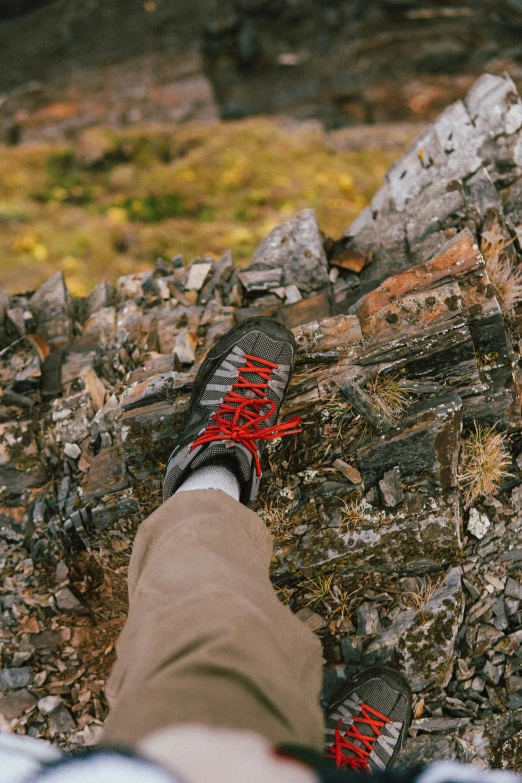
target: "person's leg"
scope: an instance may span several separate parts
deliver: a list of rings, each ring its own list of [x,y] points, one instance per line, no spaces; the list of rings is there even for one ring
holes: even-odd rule
[[[318,703],[322,674],[320,641],[279,601],[268,577],[272,546],[268,530],[258,515],[224,493],[216,490],[177,492],[143,523],[136,538],[129,572],[130,606],[128,619],[117,646],[118,660],[107,687],[113,706],[105,727],[104,743],[132,744],[159,728],[187,723],[255,731],[275,744],[293,742],[323,749],[323,717]]]

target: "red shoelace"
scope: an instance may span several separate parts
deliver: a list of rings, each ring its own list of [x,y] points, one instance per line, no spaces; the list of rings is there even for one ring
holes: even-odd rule
[[[350,768],[358,772],[371,772],[367,760],[373,749],[373,745],[381,734],[381,728],[390,722],[386,716],[365,704],[361,704],[361,714],[353,718],[353,721],[345,732],[341,732],[342,719],[339,719],[335,733],[335,741],[326,751],[325,758],[334,759],[338,768]],[[372,736],[363,734],[355,727],[355,722],[368,725],[374,733]],[[362,743],[362,747],[353,743],[349,739],[356,739]],[[350,751],[354,755],[346,755],[344,751]]]
[[[245,353],[246,365],[238,369],[238,380],[224,398],[219,408],[212,416],[213,423],[208,425],[203,434],[192,444],[192,448],[217,440],[225,440],[237,442],[246,447],[253,455],[257,476],[261,475],[259,451],[256,441],[267,441],[290,434],[301,432],[301,417],[298,416],[281,424],[263,427],[262,423],[270,418],[276,410],[276,403],[266,398],[264,390],[268,388],[268,382],[278,364]],[[249,373],[255,373],[267,382],[254,383],[243,376]],[[252,397],[246,397],[234,389],[253,393]],[[267,412],[261,412],[266,406]],[[254,362],[263,365],[258,367]]]

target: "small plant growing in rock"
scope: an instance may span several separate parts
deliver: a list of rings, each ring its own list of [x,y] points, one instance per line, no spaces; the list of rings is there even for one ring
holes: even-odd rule
[[[258,512],[265,523],[275,538],[289,538],[291,534],[288,529],[289,521],[287,510],[282,506],[276,503],[270,503],[263,501],[263,506]]]
[[[385,375],[380,373],[366,382],[366,390],[372,399],[375,405],[384,415],[388,419],[392,422],[398,421],[401,413],[409,402],[409,395],[401,383],[401,379],[395,375]]]
[[[506,251],[513,240],[505,240],[499,223],[496,219],[491,228],[482,232],[481,245],[481,251],[485,261],[487,273],[502,311],[506,315],[512,315],[515,307],[522,301],[522,267],[514,269]]]
[[[295,589],[288,586],[284,586],[280,588],[276,588],[276,593],[278,598],[284,605],[288,605],[292,597],[295,592]]]
[[[419,587],[417,591],[412,591],[406,594],[406,602],[417,611],[423,622],[431,600],[435,592],[444,583],[444,576],[436,577],[432,577],[428,575]]]
[[[339,498],[342,505],[342,524],[346,526],[347,530],[353,530],[359,525],[367,521],[364,512],[362,502],[357,500],[348,501],[343,498]]]
[[[350,612],[350,599],[357,591],[348,592],[348,590],[343,590],[336,583],[331,590],[331,595],[333,602],[337,607],[332,611],[331,616],[332,620],[337,615],[336,621],[337,625],[340,625]]]
[[[331,591],[332,587],[332,583],[335,575],[333,574],[325,576],[320,575],[314,578],[310,578],[307,583],[308,592],[306,596],[310,598],[305,606],[313,605],[314,609],[327,598]]]
[[[463,444],[460,456],[458,478],[458,484],[463,494],[465,508],[471,507],[478,498],[497,494],[499,486],[504,478],[509,475],[508,469],[511,461],[504,444],[503,436],[490,427],[475,423],[475,428],[469,434]]]

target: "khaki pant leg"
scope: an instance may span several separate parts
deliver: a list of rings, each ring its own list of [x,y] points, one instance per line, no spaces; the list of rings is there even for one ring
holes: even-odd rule
[[[323,750],[323,719],[318,700],[321,686],[321,649],[319,640],[278,599],[268,577],[272,548],[271,536],[257,514],[218,490],[198,490],[175,494],[142,524],[135,541],[129,572],[130,607],[127,621],[117,644],[117,661],[106,688],[112,707],[104,731],[103,742],[131,745],[157,729],[179,724],[199,723],[214,727],[253,730],[274,743],[297,742]]]

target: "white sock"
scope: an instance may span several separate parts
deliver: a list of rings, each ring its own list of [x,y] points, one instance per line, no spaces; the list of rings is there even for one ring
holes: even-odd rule
[[[175,492],[205,489],[216,489],[221,491],[239,501],[240,495],[240,484],[235,474],[224,464],[209,464],[196,470],[190,474]]]

